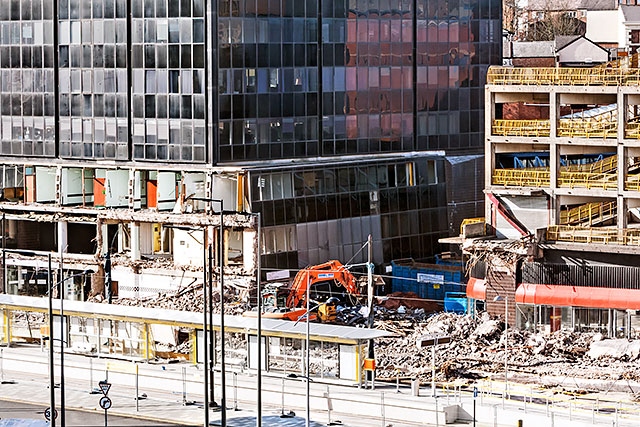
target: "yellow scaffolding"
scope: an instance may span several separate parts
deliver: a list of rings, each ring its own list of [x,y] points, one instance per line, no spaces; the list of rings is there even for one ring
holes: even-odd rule
[[[574,188],[576,187],[592,189],[590,188],[600,188],[606,190],[617,189],[617,174],[588,173],[586,172],[560,172],[558,179],[558,187],[565,187]]]
[[[616,216],[617,210],[617,206],[616,202],[593,202],[570,209],[561,211],[560,216],[560,225],[574,225],[587,223],[589,225],[610,219]]]
[[[550,120],[508,120],[498,119],[493,121],[492,128],[492,135],[513,136],[525,136],[546,137],[550,136]]]
[[[604,67],[596,68],[569,68],[547,67],[526,68],[495,66],[490,66],[487,75],[488,84],[505,85],[582,85],[615,86],[625,85],[632,86],[640,85],[640,70],[636,68],[608,68]]]
[[[519,168],[515,169],[507,168],[494,170],[492,178],[492,185],[516,186],[537,187],[548,187],[550,184],[550,172],[548,168]]]
[[[617,138],[617,120],[606,121],[606,119],[594,121],[587,119],[560,119],[558,123],[557,136],[591,138]]]
[[[611,173],[617,171],[617,155],[613,155],[598,161],[590,163],[584,164],[564,166],[560,168],[561,173],[566,172],[577,172],[600,173]]]
[[[587,227],[560,225],[547,227],[546,239],[549,241],[563,241],[579,243],[613,244],[631,246],[640,246],[640,229],[627,229]]]

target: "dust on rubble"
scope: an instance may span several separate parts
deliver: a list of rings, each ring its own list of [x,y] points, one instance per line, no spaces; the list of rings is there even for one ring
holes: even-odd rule
[[[472,382],[481,378],[503,379],[504,361],[507,356],[510,381],[550,386],[563,386],[566,382],[592,389],[607,389],[614,381],[633,391],[640,379],[640,341],[604,338],[600,333],[563,330],[551,333],[520,330],[510,327],[505,335],[504,317],[493,317],[484,312],[474,316],[443,312],[440,304],[419,299],[415,294],[389,294],[379,299],[374,307],[374,328],[393,332],[393,337],[379,339],[375,341],[376,378],[382,380],[401,378],[415,378],[422,382],[431,382],[432,362],[432,348],[417,349],[416,341],[425,334],[450,336],[451,342],[437,346],[435,354],[436,382]],[[152,298],[134,299],[113,299],[114,304],[160,308],[184,311],[202,312],[204,304],[202,284],[196,284],[174,292],[165,293]],[[230,285],[225,287],[225,315],[239,315],[249,309],[249,299],[241,287]],[[341,307],[338,317],[341,324],[365,327],[366,317],[360,307]],[[230,337],[229,348],[243,355],[244,336]],[[39,315],[22,315],[14,320],[19,323],[39,323]],[[220,294],[215,286],[212,290],[213,312],[219,313]],[[326,364],[335,358],[337,371],[338,354],[323,355]],[[188,352],[189,348],[185,343],[172,350]],[[282,368],[293,369],[293,365]]]

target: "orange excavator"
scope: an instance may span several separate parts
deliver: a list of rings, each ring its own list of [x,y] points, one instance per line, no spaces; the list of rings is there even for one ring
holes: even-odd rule
[[[318,319],[322,322],[334,322],[336,317],[336,305],[340,300],[344,303],[347,298],[359,297],[361,295],[357,278],[338,260],[332,260],[322,264],[311,266],[300,270],[296,275],[285,301],[285,307],[278,308],[274,307],[264,312],[262,316],[268,318],[284,319],[296,321],[306,317],[307,297],[312,308],[317,308],[317,313],[310,313],[310,320]],[[250,310],[243,315],[253,317],[258,314]],[[308,289],[310,296],[306,293]]]
[[[286,306],[290,308],[306,307],[306,298],[312,296],[312,301],[325,301],[330,298],[336,296],[333,294],[345,294],[356,297],[360,296],[357,279],[351,273],[343,264],[336,260],[332,260],[321,264],[308,267],[299,271],[295,277],[288,296],[286,300]],[[306,295],[308,288],[311,296]]]

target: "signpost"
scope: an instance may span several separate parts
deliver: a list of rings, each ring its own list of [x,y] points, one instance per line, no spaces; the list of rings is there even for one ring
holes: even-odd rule
[[[44,412],[44,416],[47,421],[51,421],[51,408],[49,407],[47,407]],[[55,408],[54,411],[53,416],[54,420],[57,419],[58,415],[58,412]]]
[[[111,408],[112,404],[111,399],[107,395],[110,389],[111,385],[108,381],[103,380],[98,383],[100,389],[104,396],[100,398],[99,404],[101,408],[105,410],[104,426],[107,427],[108,425],[108,420],[107,411]]]
[[[478,390],[476,386],[474,386],[473,393],[473,427],[476,427],[476,401],[478,393]]]
[[[435,353],[436,345],[450,343],[450,336],[442,336],[427,334],[417,339],[416,344],[417,348],[420,349],[430,346],[432,347],[432,396],[436,398],[435,379]]]

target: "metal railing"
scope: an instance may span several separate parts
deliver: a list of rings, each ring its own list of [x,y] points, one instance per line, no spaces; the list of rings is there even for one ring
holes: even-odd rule
[[[505,85],[585,85],[610,86],[635,86],[640,85],[640,69],[636,68],[566,68],[548,67],[522,68],[512,67],[490,66],[487,75],[488,84]]]
[[[640,122],[634,121],[630,121],[625,124],[625,138],[630,139],[640,139]]]
[[[586,243],[609,244],[632,246],[640,246],[640,229],[624,229],[597,227],[585,227],[561,225],[547,227],[546,239],[549,241],[561,241],[577,243]]]
[[[581,188],[598,188],[606,190],[612,190],[617,188],[617,173],[610,174],[602,173],[576,172],[560,172],[558,178],[558,187]]]
[[[492,128],[492,135],[511,136],[525,136],[546,137],[550,136],[550,120],[509,120],[497,119],[493,121]]]
[[[598,202],[594,203],[589,203],[567,210],[560,211],[560,223],[563,225],[572,225],[588,223],[589,225],[609,219],[616,216],[617,210],[617,206],[616,202]]]
[[[629,175],[627,180],[625,180],[625,187],[624,189],[628,191],[640,191],[640,174],[636,174],[634,175]]]
[[[483,217],[480,217],[476,218],[466,218],[461,222],[460,229],[460,234],[463,234],[463,229],[465,225],[481,223],[485,223],[485,218]]]
[[[492,185],[516,186],[539,187],[548,187],[550,184],[550,172],[548,168],[538,169],[530,168],[506,169],[495,169],[492,178]]]
[[[613,155],[597,161],[590,163],[584,164],[572,165],[564,166],[560,168],[561,173],[564,172],[578,172],[601,173],[607,173],[614,172],[617,168],[617,155]]]
[[[609,119],[596,120],[582,119],[560,119],[558,123],[557,132],[557,136],[571,137],[594,138],[617,138],[617,121]]]

